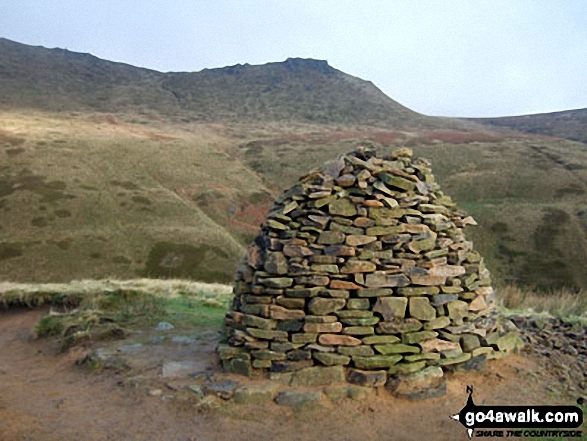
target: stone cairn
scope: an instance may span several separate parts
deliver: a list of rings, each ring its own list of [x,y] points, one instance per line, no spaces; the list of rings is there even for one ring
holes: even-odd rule
[[[269,371],[272,378],[286,374],[290,385],[327,384],[346,380],[356,384],[375,386],[385,384],[400,394],[403,384],[425,384],[431,397],[444,391],[443,370],[457,367],[477,369],[488,359],[497,357],[516,348],[519,338],[511,328],[506,331],[495,311],[495,299],[489,273],[482,258],[463,234],[462,227],[477,223],[457,209],[454,202],[441,191],[432,174],[430,162],[421,158],[413,159],[409,148],[378,158],[374,150],[360,148],[308,173],[274,202],[260,232],[237,271],[232,305],[225,318],[228,344],[219,345],[218,350],[225,371],[247,375]],[[295,379],[312,378],[319,380],[306,382]],[[417,388],[405,392],[422,393]]]

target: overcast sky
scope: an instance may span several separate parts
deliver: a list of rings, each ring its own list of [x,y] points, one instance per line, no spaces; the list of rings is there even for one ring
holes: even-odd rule
[[[0,0],[0,36],[24,43],[91,53],[101,58],[164,71],[193,71],[242,63],[261,64],[293,57],[325,59],[335,68],[373,82],[389,96],[412,109],[430,115],[457,116],[500,116],[555,111],[587,107],[587,1],[543,0],[396,1],[294,0],[289,1],[267,0]]]

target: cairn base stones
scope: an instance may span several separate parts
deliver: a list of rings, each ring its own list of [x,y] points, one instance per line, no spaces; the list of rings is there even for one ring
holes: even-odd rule
[[[466,240],[462,227],[477,223],[457,208],[454,202],[439,189],[426,159],[412,159],[411,151],[403,149],[383,157],[370,150],[358,149],[308,173],[274,202],[260,232],[237,270],[233,301],[225,319],[228,343],[219,346],[218,352],[225,371],[246,375],[262,374],[281,375],[293,386],[324,385],[346,381],[361,387],[384,386],[398,396],[421,398],[440,395],[445,389],[443,369],[479,369],[487,360],[515,350],[519,341],[516,334],[505,332],[495,311],[495,299],[489,272],[470,241]],[[282,400],[298,400],[292,396]]]

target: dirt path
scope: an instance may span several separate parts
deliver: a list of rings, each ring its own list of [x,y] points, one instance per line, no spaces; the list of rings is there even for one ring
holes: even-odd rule
[[[570,398],[555,394],[551,391],[554,380],[534,358],[513,357],[490,363],[484,374],[457,374],[450,377],[446,396],[421,402],[394,399],[388,395],[373,396],[362,402],[347,400],[342,403],[323,402],[318,408],[301,410],[278,406],[273,403],[244,407],[228,402],[216,410],[201,412],[188,400],[175,399],[167,401],[161,396],[149,396],[147,389],[123,387],[125,376],[108,371],[96,374],[74,364],[79,352],[59,353],[57,342],[32,340],[31,330],[46,310],[0,311],[0,441],[70,441],[101,440],[124,441],[170,440],[187,441],[242,440],[334,440],[339,441],[368,440],[466,440],[465,431],[461,425],[449,419],[449,415],[459,411],[466,402],[465,385],[474,384],[477,404],[521,404],[572,403]],[[153,375],[153,379],[165,390],[165,380]]]

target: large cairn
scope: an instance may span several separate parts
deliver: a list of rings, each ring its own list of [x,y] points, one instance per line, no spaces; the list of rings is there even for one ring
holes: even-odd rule
[[[331,381],[341,381],[341,371],[348,381],[380,383],[423,371],[438,378],[447,367],[483,365],[485,360],[513,350],[519,339],[514,332],[505,332],[495,314],[495,300],[489,273],[480,255],[465,237],[461,227],[477,223],[457,209],[454,202],[441,191],[432,174],[430,162],[421,158],[413,159],[410,149],[402,149],[383,157],[377,157],[375,151],[364,148],[342,156],[304,176],[274,202],[260,232],[237,271],[232,305],[225,318],[228,344],[219,346],[218,352],[226,371],[248,375],[257,372],[297,372],[314,366],[339,367]]]

